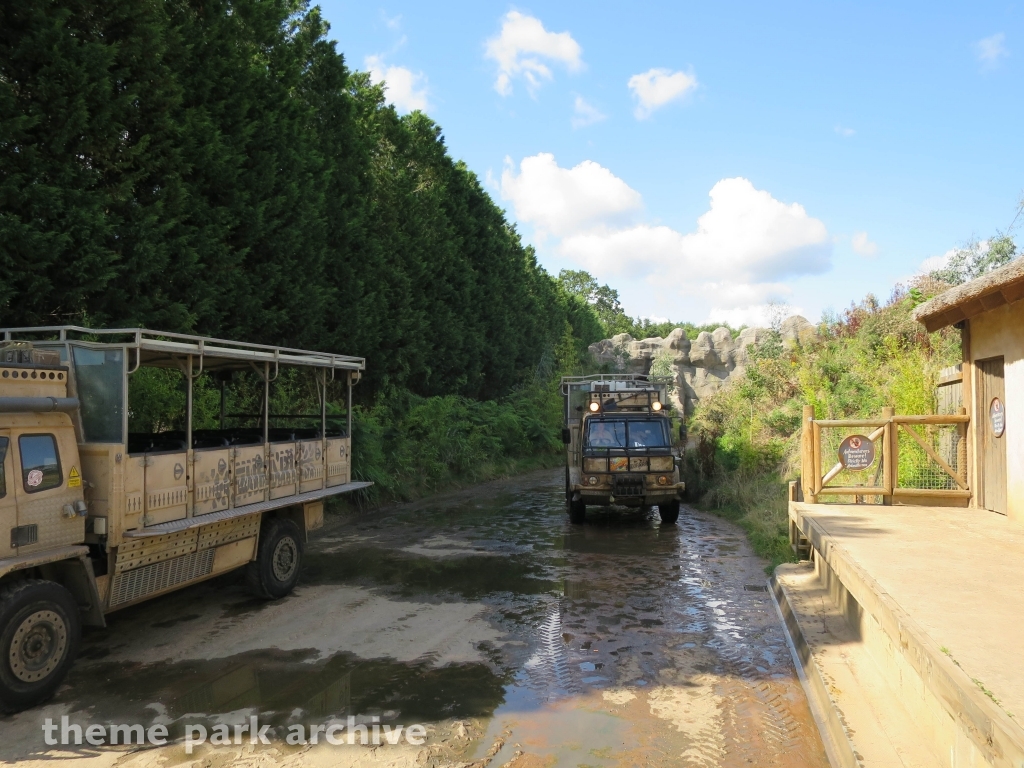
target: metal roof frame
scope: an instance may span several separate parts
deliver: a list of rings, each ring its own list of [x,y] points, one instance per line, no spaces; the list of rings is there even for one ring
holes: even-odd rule
[[[151,330],[139,328],[95,329],[69,325],[29,327],[0,328],[4,341],[71,342],[97,348],[119,348],[136,350],[140,364],[156,367],[178,367],[178,361],[187,356],[197,356],[205,360],[205,370],[244,368],[257,363],[271,363],[275,365],[294,365],[335,370],[365,371],[365,359],[360,357],[227,340],[218,338]],[[73,338],[74,335],[101,337],[130,337],[118,340],[100,341]],[[25,334],[50,336],[46,339],[26,338]]]

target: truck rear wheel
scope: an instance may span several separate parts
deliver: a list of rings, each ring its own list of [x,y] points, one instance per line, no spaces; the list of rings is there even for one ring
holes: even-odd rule
[[[303,551],[301,531],[294,521],[284,518],[270,518],[264,522],[260,535],[256,560],[247,565],[246,576],[249,587],[257,596],[273,599],[284,597],[292,591],[298,579]]]
[[[11,713],[37,705],[52,697],[74,662],[78,652],[81,633],[81,621],[77,603],[69,591],[57,583],[35,579],[17,582],[0,590],[0,712]]]
[[[663,524],[675,524],[678,518],[680,510],[680,503],[677,499],[672,501],[664,503],[658,505],[660,517]]]

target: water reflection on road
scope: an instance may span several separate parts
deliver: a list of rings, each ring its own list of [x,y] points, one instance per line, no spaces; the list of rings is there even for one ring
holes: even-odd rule
[[[441,499],[331,524],[310,543],[299,589],[286,600],[266,604],[246,597],[240,579],[230,575],[112,616],[110,629],[87,633],[81,660],[53,704],[0,722],[12,738],[0,751],[3,761],[43,754],[37,726],[42,713],[69,714],[93,722],[166,722],[174,735],[185,721],[221,722],[254,714],[277,728],[351,715],[430,724],[429,746],[406,757],[412,764],[543,765],[754,765],[823,766],[827,764],[765,586],[764,562],[754,557],[736,527],[685,508],[676,526],[661,526],[657,514],[613,510],[592,515],[586,526],[570,526],[564,511],[559,472],[546,472],[464,491]],[[275,748],[263,760],[301,762],[304,755]]]

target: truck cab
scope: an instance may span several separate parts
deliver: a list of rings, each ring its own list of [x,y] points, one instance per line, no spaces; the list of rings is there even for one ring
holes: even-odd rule
[[[353,480],[351,459],[352,389],[365,367],[363,358],[138,329],[104,330],[64,326],[0,329],[0,701],[0,714],[32,706],[51,697],[75,659],[82,625],[104,627],[107,614],[242,567],[251,590],[268,600],[285,596],[295,586],[308,533],[322,525],[325,499],[371,485]],[[135,384],[146,368],[160,372],[157,380],[185,401],[178,421],[141,432],[132,430],[131,409],[146,410]],[[288,367],[302,372],[319,395],[317,413],[271,413],[271,385]],[[207,400],[220,386],[220,422],[197,428],[194,397],[203,375]],[[225,405],[233,381],[243,392],[232,401],[249,404],[249,413],[227,413]]]
[[[567,447],[566,482],[566,505],[572,524],[585,523],[587,505],[640,507],[657,506],[663,523],[671,524],[676,522],[685,485],[680,481],[676,458],[672,450],[671,423],[667,408],[669,379],[636,375],[600,375],[581,377],[564,377],[561,385],[565,406],[564,441]]]

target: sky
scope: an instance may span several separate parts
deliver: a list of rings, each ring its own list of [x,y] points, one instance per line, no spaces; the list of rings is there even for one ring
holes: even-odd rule
[[[625,311],[634,316],[695,322],[764,323],[778,302],[814,321],[872,293],[884,300],[896,284],[939,265],[955,247],[1024,227],[1024,214],[1014,221],[1024,188],[1024,7],[1011,3],[811,3],[567,2],[514,5],[478,1],[430,3],[327,0],[319,5],[349,66],[386,83],[388,98],[401,113],[422,109],[442,127],[450,155],[467,163],[553,276],[563,269],[584,269],[619,291]]]

